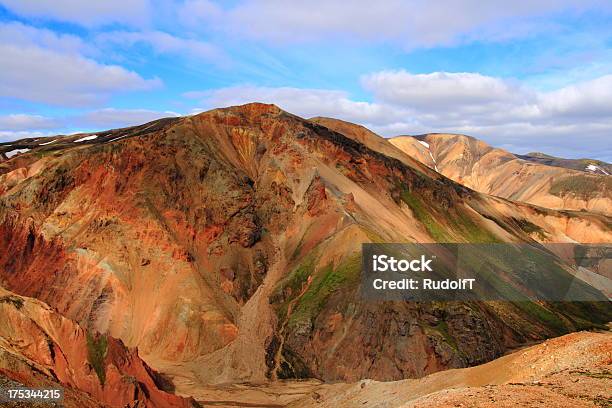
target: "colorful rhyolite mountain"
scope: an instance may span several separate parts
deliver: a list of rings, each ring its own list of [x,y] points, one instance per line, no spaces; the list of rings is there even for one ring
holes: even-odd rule
[[[612,315],[610,303],[536,303],[480,302],[460,303],[366,302],[359,295],[361,242],[577,242],[608,243],[611,239],[609,208],[588,199],[593,212],[546,208],[477,192],[438,173],[432,165],[362,127],[327,119],[305,120],[271,105],[249,104],[181,118],[163,119],[135,127],[88,134],[22,140],[0,146],[0,277],[6,298],[28,305],[23,309],[10,301],[3,306],[7,313],[3,325],[26,322],[14,335],[4,348],[24,369],[0,371],[11,381],[35,383],[32,367],[41,366],[35,373],[111,406],[123,406],[125,399],[103,397],[108,393],[127,395],[130,389],[143,405],[151,405],[171,392],[215,405],[284,404],[320,386],[319,382],[285,383],[278,379],[312,378],[325,381],[392,380],[421,377],[441,370],[471,366],[491,361],[517,346],[581,329],[604,328]],[[69,351],[68,365],[83,371],[83,380],[57,374],[51,349]],[[49,324],[40,326],[41,314],[73,328],[62,331]],[[34,344],[49,356],[42,359],[19,344]],[[135,376],[139,385],[115,379]],[[177,397],[175,404],[193,403]],[[47,337],[56,345],[44,348]]]
[[[453,134],[428,134],[414,137],[410,136],[400,136],[389,139],[390,143],[412,157],[459,183],[481,192],[514,200],[526,202],[549,208],[583,210],[610,214],[612,206],[612,176],[607,172],[608,167],[606,163],[590,160],[569,160],[534,154],[522,156],[515,155],[502,149],[496,148],[469,136]]]

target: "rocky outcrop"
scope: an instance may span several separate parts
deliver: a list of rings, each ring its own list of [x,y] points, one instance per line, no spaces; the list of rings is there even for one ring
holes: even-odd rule
[[[83,392],[94,400],[111,407],[139,406],[158,407],[190,407],[195,406],[192,402],[160,390],[162,378],[143,362],[135,349],[127,349],[121,341],[105,335],[94,334],[84,330],[73,322],[59,315],[41,302],[20,296],[0,288],[0,374],[14,380],[28,382],[30,386],[42,383],[58,385],[72,389],[67,395]]]

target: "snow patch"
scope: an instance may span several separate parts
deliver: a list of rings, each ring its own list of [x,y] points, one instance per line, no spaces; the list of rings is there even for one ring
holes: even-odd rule
[[[430,149],[430,144],[424,141],[418,140],[419,144],[420,143],[427,148],[429,154],[434,164],[434,168],[436,172],[440,172],[439,171],[437,167],[437,163]]]
[[[107,141],[107,143],[108,143],[122,139],[127,137],[129,135],[123,135],[125,136],[121,136]]]
[[[609,173],[600,167],[592,164],[590,164],[586,166],[586,170],[592,171],[594,172],[598,172],[598,171],[606,175],[610,175]]]
[[[99,136],[97,135],[91,135],[93,136],[88,136],[72,141],[75,143],[85,141],[93,140],[97,138]]]
[[[41,146],[48,145],[57,141],[59,139],[54,139],[56,140],[52,140],[48,142],[38,144],[40,145],[38,146]]]
[[[24,149],[16,149],[6,152],[5,153],[6,157],[9,158],[10,158],[18,154],[26,153],[27,152],[31,150],[32,149],[26,148],[22,148]]]
[[[439,171],[437,167],[437,163],[430,150],[429,153],[429,154],[434,164],[434,168],[436,172],[440,172]]]

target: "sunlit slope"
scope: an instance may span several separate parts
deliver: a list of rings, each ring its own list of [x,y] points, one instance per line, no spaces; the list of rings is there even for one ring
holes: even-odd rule
[[[612,176],[599,172],[595,173],[548,165],[544,161],[526,160],[502,149],[496,148],[469,136],[452,134],[428,134],[416,137],[400,136],[389,139],[390,143],[424,164],[459,183],[483,193],[529,203],[548,208],[572,210],[587,210],[608,215],[612,214]]]

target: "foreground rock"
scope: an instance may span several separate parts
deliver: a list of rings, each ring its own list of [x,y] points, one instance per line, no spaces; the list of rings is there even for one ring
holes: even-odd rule
[[[552,339],[485,364],[470,368],[450,370],[433,374],[418,380],[408,380],[384,383],[367,380],[352,384],[321,385],[308,396],[291,403],[289,407],[390,407],[422,408],[479,407],[552,406],[561,408],[610,406],[612,402],[612,390],[610,386],[612,365],[612,333],[579,332]]]
[[[90,407],[107,406],[111,407],[140,406],[163,408],[184,408],[196,406],[189,400],[176,396],[158,389],[162,379],[140,359],[136,351],[125,348],[121,342],[111,337],[94,335],[84,330],[73,322],[57,314],[46,305],[33,299],[18,296],[0,287],[0,377],[8,385],[14,386],[18,384],[33,387],[66,387],[66,400],[64,405],[68,407]]]

